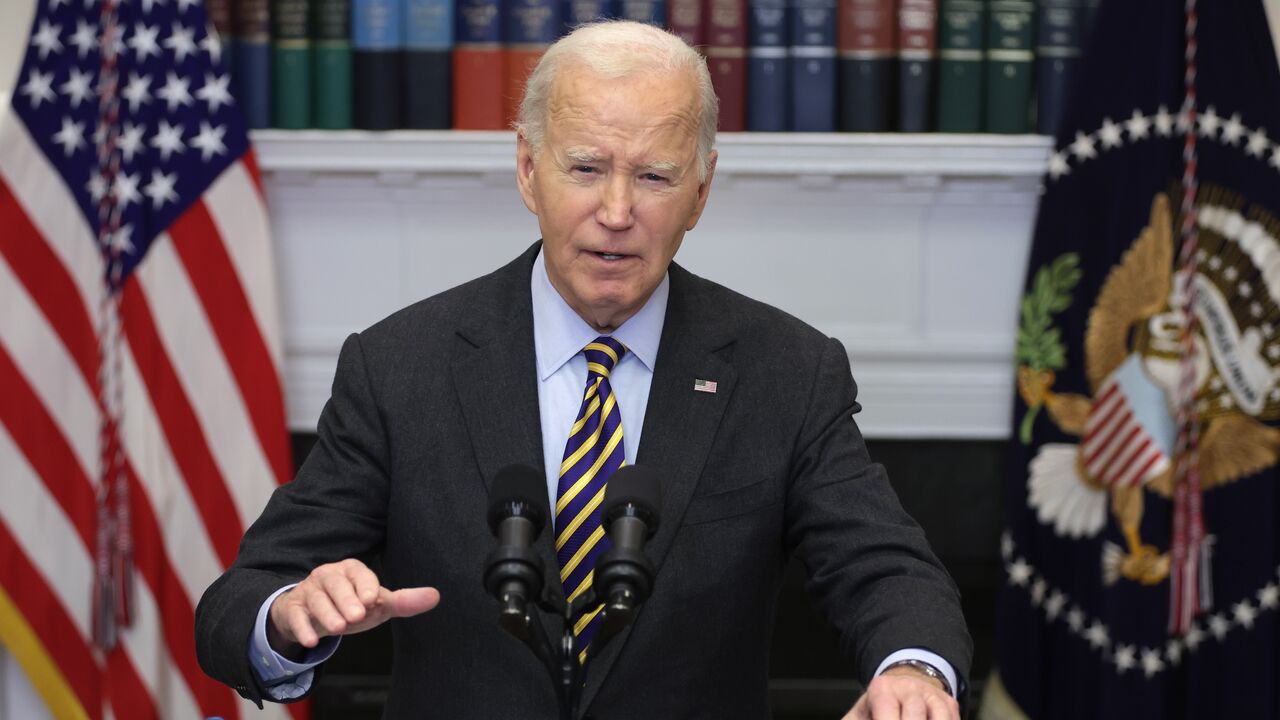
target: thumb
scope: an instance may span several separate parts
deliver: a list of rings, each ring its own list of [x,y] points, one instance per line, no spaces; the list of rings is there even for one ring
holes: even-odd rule
[[[420,614],[436,607],[441,599],[439,591],[431,587],[419,587],[417,588],[406,588],[395,591],[383,590],[383,596],[379,598],[379,604],[384,607],[389,617],[408,617]]]

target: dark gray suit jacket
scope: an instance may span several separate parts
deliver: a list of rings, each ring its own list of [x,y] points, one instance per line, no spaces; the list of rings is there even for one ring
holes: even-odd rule
[[[669,302],[637,460],[664,479],[661,527],[646,549],[658,568],[654,591],[631,627],[608,645],[589,670],[582,706],[586,715],[599,719],[767,718],[768,658],[776,598],[787,557],[794,554],[808,570],[810,590],[840,634],[842,647],[866,681],[888,653],[906,647],[924,647],[944,657],[965,677],[972,649],[953,584],[892,492],[882,467],[870,461],[852,415],[860,408],[843,346],[794,318],[671,265]],[[408,307],[345,342],[331,394],[319,423],[319,441],[294,481],[278,489],[259,520],[247,531],[234,566],[207,590],[197,610],[198,654],[204,670],[255,701],[261,694],[246,655],[256,611],[269,594],[321,564],[349,557],[380,558],[382,583],[391,588],[432,585],[443,593],[440,607],[416,618],[393,621],[394,667],[387,718],[556,718],[552,684],[531,651],[496,626],[496,604],[481,588],[482,561],[495,544],[485,522],[489,488],[498,469],[514,463],[543,467],[529,280],[538,244],[498,271]],[[551,532],[543,532],[537,546],[555,587]],[[694,392],[696,378],[717,382],[716,393]],[[560,624],[544,615],[544,627],[558,635]]]

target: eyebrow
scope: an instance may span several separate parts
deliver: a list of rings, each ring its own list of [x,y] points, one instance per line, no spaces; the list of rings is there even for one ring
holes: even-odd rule
[[[565,151],[565,155],[571,162],[589,164],[602,161],[601,157],[591,150],[576,148],[570,148]],[[667,161],[655,161],[649,163],[641,164],[640,168],[674,175],[680,171],[680,165]]]

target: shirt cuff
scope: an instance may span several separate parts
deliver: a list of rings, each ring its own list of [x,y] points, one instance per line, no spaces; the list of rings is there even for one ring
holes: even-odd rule
[[[906,648],[895,652],[888,656],[878,667],[874,676],[879,676],[890,666],[898,662],[906,660],[914,660],[923,662],[933,667],[945,677],[953,697],[958,699],[959,686],[954,668],[945,660],[936,654],[920,648]]]
[[[294,662],[274,651],[267,640],[266,625],[271,605],[278,596],[296,586],[296,583],[285,586],[268,597],[259,610],[249,648],[249,662],[269,695],[275,701],[286,701],[300,698],[309,691],[314,677],[314,668],[329,659],[337,649],[341,638],[337,636],[323,637],[316,647],[310,650],[302,662]]]

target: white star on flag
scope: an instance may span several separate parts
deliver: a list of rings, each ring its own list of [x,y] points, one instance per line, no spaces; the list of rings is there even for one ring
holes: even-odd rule
[[[174,112],[178,106],[184,106],[192,104],[193,100],[188,90],[190,82],[188,78],[180,77],[171,71],[166,74],[166,83],[163,87],[156,91],[156,95],[167,102],[169,113]]]
[[[1142,657],[1141,662],[1145,676],[1149,678],[1153,676],[1164,669],[1164,663],[1161,659],[1159,651],[1155,649],[1144,648],[1141,653]]]
[[[33,108],[38,108],[43,101],[54,101],[55,94],[51,86],[53,77],[52,73],[45,74],[33,68],[27,82],[20,88],[19,92],[28,97]]]
[[[1046,617],[1050,620],[1054,620],[1060,613],[1066,601],[1066,597],[1060,590],[1054,590],[1045,602],[1044,608]]]
[[[1070,167],[1065,153],[1058,151],[1052,151],[1048,160],[1048,172],[1052,179],[1056,180],[1065,175],[1070,173]]]
[[[1069,627],[1078,634],[1083,629],[1085,619],[1083,611],[1078,607],[1073,607],[1068,613],[1067,619]]]
[[[1176,639],[1172,639],[1167,642],[1165,656],[1169,662],[1174,665],[1178,665],[1180,663],[1182,652],[1181,644]]]
[[[96,203],[102,199],[106,193],[106,185],[105,180],[100,173],[95,170],[93,170],[89,180],[86,185],[86,188],[90,194],[91,199]]]
[[[1019,586],[1025,586],[1028,582],[1032,573],[1032,567],[1022,558],[1018,558],[1008,567],[1009,580],[1012,585]]]
[[[1111,148],[1120,147],[1123,143],[1122,132],[1120,126],[1116,124],[1109,118],[1105,118],[1102,126],[1099,132],[1099,137],[1104,148]]]
[[[1174,119],[1169,113],[1166,107],[1162,105],[1158,109],[1157,113],[1154,117],[1155,126],[1157,134],[1164,137],[1170,137],[1173,131]]]
[[[1221,120],[1213,106],[1209,106],[1199,117],[1199,134],[1206,137],[1213,138],[1215,137],[1220,126]]]
[[[216,154],[226,154],[226,148],[222,141],[226,129],[223,125],[213,129],[208,123],[201,121],[199,134],[190,141],[192,146],[201,149],[202,160],[207,161]]]
[[[160,27],[149,27],[140,22],[135,24],[134,33],[127,45],[135,51],[137,63],[142,63],[151,55],[160,57],[160,50],[157,40]]]
[[[113,185],[112,192],[122,210],[127,208],[129,204],[138,202],[142,199],[137,188],[139,180],[138,174],[129,174],[121,171],[116,177]]]
[[[1258,592],[1259,607],[1266,609],[1274,609],[1280,606],[1280,586],[1274,583],[1270,583]]]
[[[1261,158],[1265,152],[1269,142],[1268,138],[1263,128],[1260,128],[1249,135],[1245,150],[1248,155]]]
[[[1131,141],[1140,139],[1144,139],[1149,135],[1149,131],[1151,124],[1147,117],[1137,110],[1134,110],[1132,116],[1124,122]]]
[[[206,36],[199,42],[199,47],[207,53],[215,64],[220,62],[221,52],[222,47],[216,30],[211,27],[206,27]]]
[[[210,73],[205,73],[205,84],[196,92],[196,97],[208,103],[210,113],[216,112],[223,105],[230,105],[233,101],[229,89],[230,74],[224,74],[219,78]]]
[[[184,152],[186,146],[182,139],[184,128],[183,124],[171,125],[167,120],[161,119],[155,134],[152,138],[151,145],[159,150],[163,161],[168,161],[171,154]]]
[[[1219,613],[1210,617],[1209,622],[1209,628],[1211,633],[1220,641],[1225,637],[1230,628],[1230,622],[1222,615]]]
[[[1248,600],[1244,600],[1233,606],[1233,614],[1237,622],[1246,629],[1251,629],[1254,622],[1257,616],[1257,612]]]
[[[188,55],[195,54],[197,49],[194,39],[194,30],[175,21],[172,25],[171,35],[162,43],[165,47],[173,51],[176,60],[179,64],[184,61]]]
[[[153,169],[151,182],[144,189],[144,193],[153,201],[153,208],[159,209],[166,202],[177,202],[178,196],[174,189],[176,184],[177,177],[176,173],[165,174]]]
[[[1184,644],[1191,652],[1195,651],[1203,640],[1205,636],[1204,632],[1198,625],[1193,623],[1191,627],[1183,637]]]
[[[148,75],[140,76],[136,73],[130,71],[130,79],[121,94],[129,104],[131,112],[136,113],[140,105],[151,100],[151,96],[149,88],[152,78]]]
[[[166,0],[142,0],[143,10],[144,14],[151,14],[154,6],[158,4],[162,6]]]
[[[123,126],[118,142],[126,162],[132,162],[135,154],[145,148],[144,137],[146,130],[145,125],[135,125],[126,121]]]
[[[68,40],[69,44],[75,46],[77,50],[77,56],[82,60],[97,44],[96,27],[78,19],[76,31]]]
[[[1246,129],[1242,123],[1239,113],[1234,113],[1223,127],[1222,141],[1233,146],[1237,145],[1240,141]]]
[[[1119,645],[1116,650],[1114,660],[1118,670],[1122,673],[1134,667],[1136,660],[1134,647],[1130,645]]]
[[[84,138],[84,123],[75,122],[69,117],[64,117],[60,131],[53,136],[54,142],[62,146],[66,156],[70,156],[78,149],[86,144]]]
[[[62,50],[63,46],[59,37],[61,26],[53,25],[46,20],[41,20],[40,26],[37,31],[32,37],[30,42],[31,46],[38,48],[40,60],[44,61],[51,52],[56,54]]]
[[[1085,633],[1085,637],[1089,641],[1090,645],[1096,648],[1104,648],[1110,644],[1110,640],[1109,635],[1105,627],[1099,621],[1094,621]]]
[[[1093,141],[1090,136],[1080,132],[1077,132],[1075,140],[1071,145],[1071,149],[1077,158],[1082,160],[1086,159],[1095,158],[1097,155]]]
[[[131,223],[123,225],[118,231],[109,235],[108,243],[111,248],[122,253],[132,253],[135,249],[131,239],[133,225]]]
[[[59,90],[68,97],[71,108],[76,108],[92,93],[90,85],[92,78],[90,74],[82,72],[79,68],[73,66],[70,70],[70,74],[67,81],[60,86]]]

